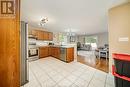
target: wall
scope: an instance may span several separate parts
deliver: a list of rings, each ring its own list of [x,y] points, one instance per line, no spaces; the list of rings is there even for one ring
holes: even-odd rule
[[[97,45],[98,47],[103,46],[105,45],[103,44],[108,44],[108,33],[106,32],[102,33],[101,33],[89,35],[84,35],[78,36],[78,42],[85,43],[85,37],[88,36],[97,36],[98,38]]]
[[[109,10],[109,42],[110,50],[109,48],[110,52],[110,58],[109,67],[111,73],[111,68],[113,63],[112,54],[113,53],[121,53],[130,54],[130,2],[125,4],[124,4],[113,8]],[[120,37],[128,37],[129,39],[129,41],[121,42],[119,40]]]
[[[105,45],[103,44],[108,44],[108,33],[99,33],[101,34],[96,34],[97,38],[98,36],[98,41],[97,45],[98,47],[103,46]]]

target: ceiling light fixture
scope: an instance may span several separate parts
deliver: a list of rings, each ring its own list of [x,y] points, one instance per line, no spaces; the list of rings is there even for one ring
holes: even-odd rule
[[[48,22],[48,18],[46,17],[44,18],[40,21],[40,26],[44,26],[44,24]]]
[[[71,31],[73,30],[69,29],[68,33],[67,31],[67,36],[75,36],[75,33]]]

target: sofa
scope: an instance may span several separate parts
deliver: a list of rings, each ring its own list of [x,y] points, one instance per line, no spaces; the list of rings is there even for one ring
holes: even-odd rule
[[[79,42],[77,42],[77,50],[82,50],[87,51],[91,51],[92,48],[91,45],[82,44]]]

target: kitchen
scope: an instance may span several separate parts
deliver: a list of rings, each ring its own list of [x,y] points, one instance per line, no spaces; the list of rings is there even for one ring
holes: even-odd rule
[[[128,22],[130,10],[130,2],[126,0],[101,0],[97,1],[91,0],[33,0],[0,0],[0,4],[1,8],[0,13],[0,57],[0,87],[98,87],[130,87],[130,82],[128,74],[130,75],[128,71],[130,65],[126,62],[128,62],[130,58],[130,40],[129,42],[130,34],[130,26]],[[88,59],[95,59],[95,56],[90,56],[86,55],[87,50],[84,55],[87,56],[80,61],[78,61],[79,55],[77,51],[77,44],[78,40],[85,42],[85,38],[80,39],[78,36],[84,36],[96,34],[102,32],[108,32],[109,34],[110,55],[109,64],[109,73],[106,73],[81,62],[87,59],[89,63],[93,63],[97,65],[96,60],[92,61]],[[120,60],[120,65],[126,65],[126,68],[118,65],[115,60]],[[97,59],[102,68],[103,66],[100,61],[100,57]],[[115,54],[113,57],[113,53],[119,53],[119,54]],[[86,46],[81,45],[81,48],[84,47]],[[122,54],[128,54],[124,55],[122,58]],[[120,52],[121,53],[120,57],[119,57]],[[124,72],[117,72],[122,71]]]
[[[29,29],[28,33],[29,49],[29,59],[32,60],[34,59],[31,58],[38,59],[45,58],[51,56],[55,58],[59,59],[66,62],[70,62],[74,61],[74,47],[69,45],[53,45],[56,43],[53,43],[53,33],[51,32],[41,30],[35,29]],[[34,47],[34,49],[30,48],[33,47]]]
[[[77,48],[75,43],[74,42],[70,44],[64,43],[63,40],[59,40],[59,39],[61,35],[61,33],[56,33],[54,34],[53,32],[45,31],[48,29],[39,28],[35,28],[30,26],[27,22],[21,21],[21,85],[24,85],[29,82],[30,75],[29,74],[30,71],[29,68],[28,69],[30,63],[36,61],[40,59],[47,58],[49,57],[57,59],[65,63],[69,63],[75,60],[76,60],[77,56]],[[56,39],[58,40],[56,43]],[[62,39],[64,39],[63,37]]]

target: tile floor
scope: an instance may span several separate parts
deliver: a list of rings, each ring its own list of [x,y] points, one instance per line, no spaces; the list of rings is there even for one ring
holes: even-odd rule
[[[23,86],[24,87],[114,87],[114,77],[111,75],[101,71],[95,69],[88,66],[75,61],[70,63],[66,63],[61,61],[57,59],[52,57],[47,57],[49,58],[38,59],[40,60],[34,61],[29,63],[29,83]]]

